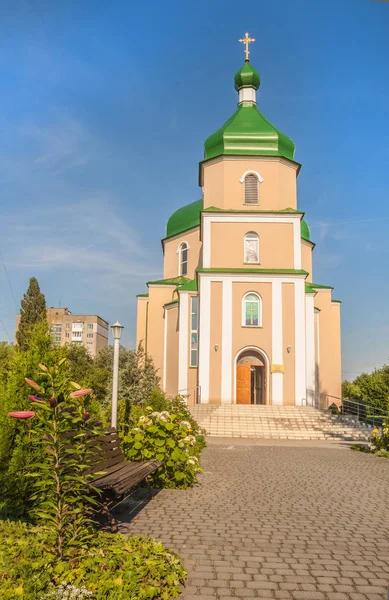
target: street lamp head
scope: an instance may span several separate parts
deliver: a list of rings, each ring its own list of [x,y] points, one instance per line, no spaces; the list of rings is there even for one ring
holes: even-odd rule
[[[122,331],[124,327],[117,321],[111,326],[113,337],[115,339],[120,339],[121,337]]]

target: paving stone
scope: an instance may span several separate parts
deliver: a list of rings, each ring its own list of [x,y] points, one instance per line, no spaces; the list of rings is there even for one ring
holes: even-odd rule
[[[258,598],[265,600],[386,600],[389,583],[389,506],[386,502],[389,478],[389,461],[340,447],[302,446],[292,440],[288,446],[235,440],[224,443],[211,441],[203,454],[202,463],[204,470],[200,484],[189,490],[162,490],[129,522],[126,517],[126,506],[117,514],[121,530],[130,535],[140,534],[152,536],[179,553],[188,572],[187,585],[179,600]]]

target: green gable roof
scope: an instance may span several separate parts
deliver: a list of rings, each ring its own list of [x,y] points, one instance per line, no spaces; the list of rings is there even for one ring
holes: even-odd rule
[[[192,279],[194,280],[190,280],[184,284],[179,287],[179,291],[185,291],[183,290],[190,291],[197,291],[197,279]]]
[[[170,285],[175,286],[182,285],[190,281],[190,279],[186,277],[182,276],[178,276],[178,277],[158,280],[152,281],[147,282],[147,285]]]
[[[186,230],[200,225],[200,214],[203,207],[203,199],[201,199],[184,206],[175,211],[168,220],[166,230],[166,237],[168,237],[181,233]]]

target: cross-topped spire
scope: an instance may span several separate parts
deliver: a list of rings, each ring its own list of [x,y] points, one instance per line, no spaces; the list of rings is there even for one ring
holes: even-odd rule
[[[250,52],[248,48],[249,48],[249,43],[252,43],[256,41],[255,38],[251,38],[247,32],[246,31],[245,37],[240,39],[239,42],[244,43],[245,45],[245,61],[248,62],[249,62],[249,56]]]

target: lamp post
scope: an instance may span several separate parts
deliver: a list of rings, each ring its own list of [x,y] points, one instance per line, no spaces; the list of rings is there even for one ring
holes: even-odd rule
[[[111,427],[117,429],[117,410],[118,388],[118,380],[119,358],[120,338],[124,327],[117,321],[111,326],[114,342],[114,349],[113,372],[112,402]]]

